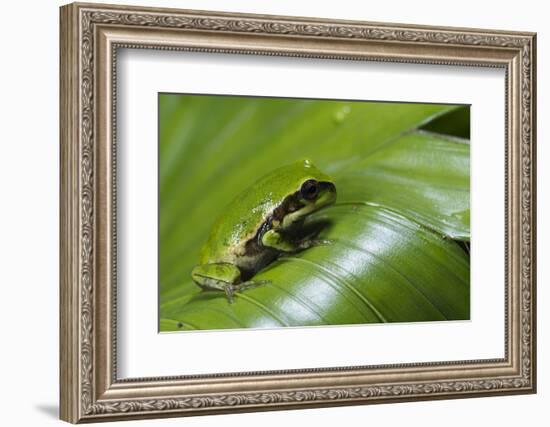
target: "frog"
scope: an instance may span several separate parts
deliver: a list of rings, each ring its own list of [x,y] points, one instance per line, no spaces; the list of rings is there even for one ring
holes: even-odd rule
[[[280,256],[293,254],[317,245],[331,244],[326,240],[317,239],[315,236],[299,233],[306,219],[312,214],[334,203],[337,196],[336,187],[332,178],[317,168],[311,161],[306,159],[279,167],[262,176],[235,197],[223,211],[212,227],[210,233],[199,254],[199,263],[192,270],[191,275],[194,282],[205,291],[224,291],[229,303],[233,303],[235,294],[257,286],[269,284],[269,280],[254,280],[254,276]]]

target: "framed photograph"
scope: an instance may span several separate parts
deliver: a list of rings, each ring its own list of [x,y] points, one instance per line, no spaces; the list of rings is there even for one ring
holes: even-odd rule
[[[60,354],[61,418],[71,423],[526,393],[536,392],[535,200],[535,33],[436,27],[74,3],[61,8],[60,132],[61,138],[61,213]]]

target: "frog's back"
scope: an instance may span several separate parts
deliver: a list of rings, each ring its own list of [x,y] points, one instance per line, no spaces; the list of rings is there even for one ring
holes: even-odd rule
[[[239,250],[244,250],[245,243],[254,237],[260,228],[268,219],[276,207],[280,206],[284,199],[289,195],[289,191],[298,191],[303,181],[309,178],[323,179],[328,177],[321,172],[307,161],[300,161],[274,170],[262,177],[235,197],[231,203],[225,208],[220,217],[213,226],[208,239],[201,251],[200,262],[204,263],[220,261],[228,261],[235,256],[239,256]]]

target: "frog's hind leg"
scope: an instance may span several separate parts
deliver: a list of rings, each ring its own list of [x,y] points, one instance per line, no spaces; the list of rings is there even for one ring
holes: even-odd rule
[[[240,271],[235,265],[228,263],[210,263],[197,266],[192,270],[192,277],[195,283],[205,290],[217,290],[225,292],[228,300],[231,304],[233,301],[234,285],[242,280]]]
[[[269,283],[267,280],[260,280],[256,281],[250,280],[241,283],[241,273],[238,267],[229,263],[212,263],[196,266],[192,272],[192,278],[200,287],[206,290],[217,290],[225,292],[228,300],[232,304],[233,298],[235,292],[240,292],[258,286]]]
[[[264,285],[270,284],[272,282],[269,280],[250,280],[234,285],[233,287],[235,291],[240,292],[244,290],[253,288]]]

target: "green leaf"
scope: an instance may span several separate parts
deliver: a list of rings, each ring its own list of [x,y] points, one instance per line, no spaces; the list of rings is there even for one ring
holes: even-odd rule
[[[234,304],[229,304],[223,293],[209,292],[200,293],[171,314],[172,318],[200,329],[247,328],[349,324],[377,322],[390,322],[465,319],[469,317],[469,262],[462,249],[453,241],[442,237],[395,213],[376,206],[359,204],[333,206],[314,218],[326,224],[319,237],[330,240],[332,244],[315,247],[294,256],[281,258],[255,277],[272,282],[236,295]]]
[[[160,330],[210,329],[364,323],[427,320],[464,319],[469,318],[469,255],[452,238],[467,241],[469,237],[469,145],[465,141],[416,130],[458,109],[452,105],[377,103],[206,96],[160,95],[160,318]],[[234,196],[264,173],[278,166],[306,157],[335,177],[339,204],[317,214],[312,220],[325,223],[321,234],[334,242],[330,245],[311,248],[297,255],[280,259],[257,275],[258,279],[270,280],[272,284],[244,291],[231,306],[222,293],[202,292],[190,279],[190,271],[197,261],[199,250],[217,216]]]
[[[403,136],[354,164],[337,176],[338,200],[342,202],[355,202],[368,201],[396,211],[438,232],[454,239],[466,241],[470,239],[469,225],[470,221],[469,206],[469,145],[463,141],[424,132],[415,132]]]
[[[427,123],[421,128],[425,130],[436,133],[451,135],[468,140],[470,139],[470,106],[463,106],[452,111],[447,114],[442,115]]]

